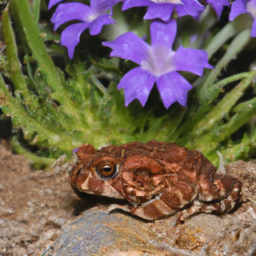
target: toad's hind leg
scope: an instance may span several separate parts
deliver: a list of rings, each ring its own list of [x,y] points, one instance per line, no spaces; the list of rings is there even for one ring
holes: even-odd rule
[[[180,223],[193,214],[202,212],[207,213],[215,212],[218,213],[223,213],[231,211],[238,203],[242,202],[243,198],[242,191],[242,183],[238,180],[232,177],[233,180],[232,185],[229,190],[223,198],[217,201],[215,197],[212,202],[211,200],[207,202],[204,200],[199,200],[201,199],[194,200],[193,204],[188,208],[184,209],[180,214],[177,220],[177,223]],[[223,188],[224,190],[225,183],[221,183],[222,187],[218,189],[221,194],[223,193]],[[214,179],[217,180],[216,178],[220,175],[215,175],[218,176]],[[230,178],[231,176],[227,177]],[[216,193],[215,196],[217,197]]]
[[[107,208],[108,212],[110,212],[114,210],[119,209],[123,211],[128,212],[145,220],[150,220],[150,221],[165,217],[172,214],[176,212],[176,210],[169,207],[163,201],[159,199],[154,199],[156,200],[151,200],[141,205],[136,206],[130,205],[118,205],[114,204]]]

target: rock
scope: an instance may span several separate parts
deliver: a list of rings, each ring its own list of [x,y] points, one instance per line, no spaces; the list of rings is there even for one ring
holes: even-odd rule
[[[245,162],[240,160],[234,163],[229,164],[227,167],[227,171],[235,177],[239,178],[243,183],[243,188],[246,195],[250,200],[256,202],[256,161],[254,160],[249,162]]]
[[[78,217],[64,227],[61,234],[51,247],[49,247],[41,256],[95,255],[118,256],[184,255],[211,255],[220,256],[228,255],[251,256],[256,255],[256,205],[252,202],[255,198],[256,170],[256,161],[252,161],[247,163],[240,161],[230,164],[227,168],[227,173],[237,177],[243,181],[246,192],[251,199],[240,206],[230,213],[219,215],[199,213],[186,220],[184,224],[175,225],[177,214],[164,219],[151,222],[147,222],[122,212],[116,211],[108,213],[106,206],[95,207],[84,212]]]
[[[164,243],[158,243],[154,240],[159,240],[158,231],[156,230],[152,233],[152,227],[148,223],[119,212],[108,214],[105,207],[97,207],[87,211],[86,211],[74,221],[67,225],[64,229],[62,234],[54,244],[52,248],[49,248],[42,256],[59,255],[127,255],[139,256],[142,255],[157,255],[162,256],[166,255],[166,246],[169,247]],[[193,253],[189,253],[183,249],[173,248],[169,248],[169,251],[173,252],[173,255],[197,255]]]

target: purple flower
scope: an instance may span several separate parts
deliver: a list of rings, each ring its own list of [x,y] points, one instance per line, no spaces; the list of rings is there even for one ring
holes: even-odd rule
[[[61,37],[61,44],[67,47],[68,49],[69,58],[72,59],[73,57],[75,46],[79,43],[81,34],[85,29],[89,28],[91,35],[96,35],[100,33],[103,25],[107,25],[115,22],[111,17],[112,11],[112,7],[122,0],[91,0],[91,7],[80,3],[72,2],[74,3],[68,3],[60,4],[57,8],[51,20],[52,23],[54,23],[54,30],[56,31],[59,26],[69,21],[76,20],[82,21],[82,23],[76,23],[69,26],[62,32]],[[107,13],[110,9],[110,14]],[[54,3],[58,2],[55,0]]]
[[[167,108],[175,102],[179,102],[182,106],[186,106],[187,98],[187,92],[192,88],[191,84],[176,71],[187,71],[202,76],[204,68],[213,68],[208,63],[207,53],[203,50],[191,49],[187,49],[180,46],[176,53],[171,49],[176,35],[177,25],[175,20],[171,20],[167,23],[157,21],[153,21],[150,28],[152,45],[150,46],[140,38],[131,32],[127,32],[116,39],[112,42],[104,42],[103,45],[108,46],[113,49],[110,55],[112,57],[118,57],[130,60],[140,65],[130,71],[123,77],[118,85],[118,89],[124,88],[125,96],[125,103],[126,107],[133,99],[138,99],[144,107],[155,81],[165,107]]]
[[[197,0],[124,0],[122,10],[126,10],[130,8],[135,7],[147,6],[148,8],[146,13],[144,17],[144,19],[154,19],[159,18],[163,20],[164,21],[168,21],[174,9],[177,11],[179,17],[181,17],[185,15],[190,15],[195,18],[197,18],[200,12],[204,11],[204,6],[200,4]]]
[[[232,21],[239,15],[243,13],[250,13],[254,20],[251,33],[251,36],[254,37],[256,36],[256,0],[244,1],[246,0],[237,0],[235,1],[234,1],[231,7],[231,11],[229,16],[229,20]]]
[[[80,147],[78,147],[74,149],[73,148],[72,152],[75,153],[79,150]]]
[[[50,8],[58,3],[64,1],[62,0],[50,0],[48,5],[48,9],[50,9]]]
[[[211,4],[215,11],[218,17],[218,19],[219,19],[225,5],[226,6],[230,6],[229,1],[230,0],[207,0],[207,3],[210,4]]]

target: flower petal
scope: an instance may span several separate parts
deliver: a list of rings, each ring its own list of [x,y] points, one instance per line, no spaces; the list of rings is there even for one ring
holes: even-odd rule
[[[72,152],[75,153],[79,150],[80,147],[78,147],[74,149],[73,148]]]
[[[170,72],[158,78],[156,82],[157,86],[158,89],[165,107],[168,109],[174,102],[178,102],[181,106],[186,106],[187,100],[187,93],[192,87],[190,83],[183,77],[178,73],[176,72]]]
[[[57,8],[51,20],[52,23],[54,23],[54,30],[56,31],[59,26],[69,21],[74,20],[80,20],[88,23],[92,21],[92,20],[95,15],[91,8],[89,6],[79,3],[66,3],[64,4],[60,4]]]
[[[137,7],[148,6],[152,3],[152,4],[154,3],[149,0],[125,0],[122,7],[122,11],[126,10],[133,7]]]
[[[64,1],[62,0],[50,0],[48,5],[48,9],[52,9],[50,8],[58,3]]]
[[[229,16],[229,20],[232,21],[239,15],[243,13],[250,13],[246,10],[245,1],[243,0],[237,0],[233,2],[231,6],[231,10]]]
[[[189,15],[195,18],[197,18],[202,11],[204,10],[204,6],[200,4],[197,0],[182,0],[183,4],[184,5],[176,5],[175,9],[176,9],[177,12],[179,17],[186,16],[184,15]]]
[[[111,42],[103,42],[103,45],[112,48],[113,50],[110,55],[112,57],[119,57],[121,58],[130,60],[138,64],[139,64],[147,58],[147,52],[150,46],[146,43],[139,37],[133,33],[131,32],[127,32]]]
[[[246,5],[246,10],[251,14],[253,18],[256,18],[256,0],[251,0],[247,2]]]
[[[250,3],[253,7],[256,7],[256,0],[251,0]]]
[[[138,68],[135,68],[130,71],[123,77],[118,85],[118,89],[124,88],[125,98],[125,106],[128,106],[130,102],[134,100],[134,99],[138,99],[141,103],[143,107],[144,106],[153,87],[155,81],[155,77],[150,74],[146,71],[142,70],[141,67],[136,67]]]
[[[180,46],[178,50],[176,52],[174,56],[174,61],[173,65],[175,66],[177,71],[186,71],[202,76],[204,68],[212,68],[212,66],[208,64],[208,53],[203,50],[193,49],[183,48],[183,46]]]
[[[112,14],[112,7],[122,0],[91,0],[90,3],[91,8],[96,12],[94,13],[102,14],[106,14],[109,9],[111,12],[111,16]]]
[[[106,14],[104,15],[102,15],[97,18],[92,22],[90,24],[90,28],[89,26],[90,32],[91,35],[96,35],[100,33],[103,25],[106,25],[111,24],[116,22],[108,15]]]
[[[254,19],[251,32],[251,37],[256,37],[256,19]]]
[[[230,6],[229,1],[230,0],[207,0],[207,3],[210,4],[211,4],[215,11],[217,15],[218,19],[219,19],[225,5],[226,6]]]
[[[153,21],[150,27],[151,37],[152,47],[153,45],[160,46],[164,46],[171,49],[176,35],[177,29],[177,25],[176,20],[171,20],[167,23],[166,23],[159,21]]]
[[[77,23],[69,26],[62,32],[61,37],[61,44],[67,47],[68,49],[69,58],[71,59],[73,58],[74,50],[76,46],[80,41],[80,36],[83,31],[87,28],[88,28],[90,24],[88,23]]]
[[[175,5],[173,4],[164,4],[150,3],[152,4],[148,4],[148,9],[143,19],[154,19],[159,18],[163,20],[163,21],[167,21],[169,20],[172,13]]]

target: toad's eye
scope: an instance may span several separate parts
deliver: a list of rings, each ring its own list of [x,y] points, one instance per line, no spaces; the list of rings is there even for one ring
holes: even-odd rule
[[[96,166],[96,170],[99,176],[104,179],[109,179],[113,178],[116,174],[117,173],[117,169],[115,163],[111,161],[107,160],[101,162]]]

